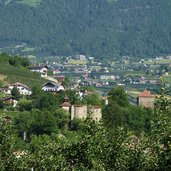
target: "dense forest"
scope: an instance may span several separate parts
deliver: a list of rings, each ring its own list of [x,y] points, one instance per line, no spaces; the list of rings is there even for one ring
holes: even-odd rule
[[[164,55],[171,54],[171,24],[170,20],[171,16],[171,0],[88,0],[36,0],[0,0],[0,47],[15,45],[25,43],[29,46],[36,47],[35,52],[40,54],[61,55],[65,55],[82,54],[94,56],[97,58],[110,58],[119,57],[125,55],[131,55],[137,57],[154,57],[157,55]]]

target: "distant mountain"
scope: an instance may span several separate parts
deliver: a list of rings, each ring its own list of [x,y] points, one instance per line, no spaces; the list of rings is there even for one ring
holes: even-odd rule
[[[0,0],[0,47],[24,43],[38,48],[33,52],[57,55],[63,55],[84,54],[94,56],[97,58],[109,58],[126,55],[131,55],[137,57],[153,57],[157,55],[164,55],[171,54],[171,0]]]

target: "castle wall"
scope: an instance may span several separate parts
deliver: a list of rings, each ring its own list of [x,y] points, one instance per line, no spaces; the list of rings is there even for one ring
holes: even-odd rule
[[[141,105],[146,108],[154,108],[154,104],[155,98],[153,97],[139,97],[138,100],[138,105]]]

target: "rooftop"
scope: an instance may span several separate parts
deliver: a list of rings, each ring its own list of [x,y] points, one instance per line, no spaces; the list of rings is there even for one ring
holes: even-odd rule
[[[145,90],[138,96],[141,97],[154,97],[154,95],[152,95],[150,91],[146,90]]]

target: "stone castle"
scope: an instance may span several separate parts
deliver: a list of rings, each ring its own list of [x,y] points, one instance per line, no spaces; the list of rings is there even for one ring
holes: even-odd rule
[[[95,106],[79,105],[71,105],[69,102],[68,96],[64,98],[64,102],[61,106],[63,109],[67,111],[70,115],[71,120],[76,119],[84,119],[88,116],[93,117],[91,118],[97,121],[101,121],[100,120],[102,117],[102,110],[100,106]]]
[[[137,100],[138,104],[139,105],[140,105],[144,107],[145,108],[154,108],[154,106],[155,96],[151,94],[151,92],[147,90],[144,90],[138,97],[138,102]]]

